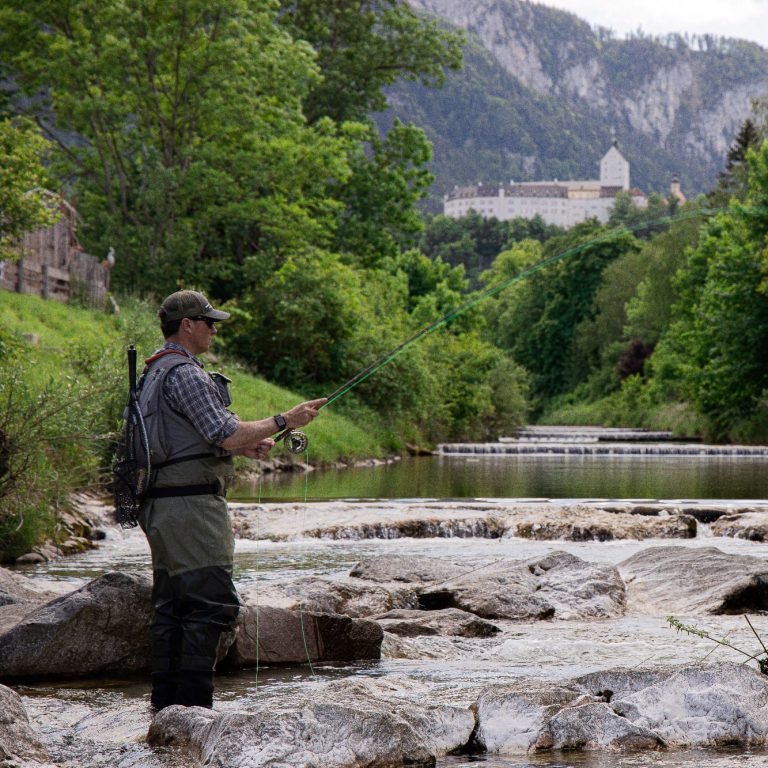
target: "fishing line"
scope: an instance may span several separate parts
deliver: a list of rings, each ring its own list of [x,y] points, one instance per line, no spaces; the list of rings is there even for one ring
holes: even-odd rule
[[[305,653],[312,678],[317,678],[312,663],[308,645],[304,622],[303,611],[303,603],[300,599],[299,604],[299,610],[300,626]],[[305,471],[304,484],[304,504],[303,513],[305,518],[307,511],[308,489],[308,469]],[[307,445],[305,448],[305,456],[307,468],[309,467],[309,450]]]
[[[634,226],[618,228],[604,233],[586,242],[545,258],[514,275],[483,290],[464,303],[417,331],[396,347],[375,360],[368,366],[357,373],[328,396],[328,401],[317,410],[324,408],[337,400],[394,360],[422,338],[436,331],[481,302],[496,295],[510,286],[550,266],[582,252],[598,244],[603,243],[627,234],[631,234],[657,226],[666,225],[694,218],[709,216],[728,209],[718,208],[716,209],[702,209],[641,223]],[[749,210],[768,210],[763,207]]]

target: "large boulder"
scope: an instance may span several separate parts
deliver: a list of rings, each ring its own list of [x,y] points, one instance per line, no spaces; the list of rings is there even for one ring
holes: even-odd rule
[[[668,745],[679,747],[762,746],[768,744],[768,678],[752,667],[734,663],[722,663],[715,665],[691,664],[677,667],[665,667],[648,672],[637,670],[616,669],[591,674],[571,681],[577,686],[609,700],[610,707],[619,715],[639,727],[651,730]]]
[[[161,711],[153,720],[148,735],[150,743],[157,746],[173,745],[207,765],[222,768],[283,768],[288,765],[294,768],[358,768],[363,765],[369,768],[434,767],[436,756],[445,755],[467,743],[475,724],[473,714],[465,708],[447,705],[415,703],[412,689],[404,696],[396,691],[412,687],[405,681],[394,687],[391,682],[370,680],[345,680],[317,687],[310,693],[306,691],[255,710],[221,713],[195,708],[170,707]],[[418,694],[420,702],[427,698],[425,689]]]
[[[580,505],[563,507],[546,507],[535,510],[523,509],[509,520],[504,535],[541,540],[596,541],[604,541],[624,539],[675,538],[692,538],[696,536],[697,528],[696,518],[688,514],[676,513],[654,516],[639,514],[610,512],[596,507]]]
[[[31,611],[19,623],[0,635],[0,679],[41,678],[91,676],[107,672],[137,672],[149,669],[150,655],[151,584],[146,577],[114,572],[105,574],[72,593],[57,598]]]
[[[511,754],[537,750],[633,750],[666,747],[765,746],[768,742],[768,679],[752,668],[736,664],[692,665],[651,670],[614,669],[555,684],[538,681],[521,681],[507,685],[490,687],[481,693],[474,707],[478,720],[475,738],[476,746],[490,753]]]
[[[408,610],[393,610],[373,618],[381,625],[385,631],[403,637],[432,636],[436,635],[480,638],[492,636],[502,631],[499,627],[473,614],[454,608],[432,611]]]
[[[725,553],[715,547],[697,548],[671,546],[644,549],[619,564],[618,569],[626,584],[628,604],[632,610],[653,613],[697,613],[726,614],[752,612],[768,609],[768,564],[763,558]]]
[[[222,665],[229,667],[241,667],[261,664],[300,664],[308,661],[313,662],[367,660],[380,659],[383,630],[376,622],[331,614],[322,614],[303,610],[293,611],[265,606],[242,609],[238,618],[238,631]]]
[[[534,620],[556,617],[561,618],[595,617],[602,618],[622,615],[625,607],[624,585],[616,569],[612,565],[590,563],[566,552],[554,552],[544,557],[525,561],[500,560],[478,568],[443,584],[422,590],[419,600],[421,607],[427,609],[456,607],[488,619]]]
[[[22,764],[26,766],[35,766],[43,764],[49,764],[49,756],[46,748],[37,732],[30,723],[29,718],[17,693],[6,686],[0,685],[0,765],[16,766]]]
[[[418,604],[416,589],[399,584],[386,585],[359,581],[340,581],[310,577],[303,577],[289,582],[261,584],[244,589],[241,594],[246,604],[297,610],[301,609],[314,612],[342,614],[352,617],[366,617],[382,613],[395,608],[414,607]]]

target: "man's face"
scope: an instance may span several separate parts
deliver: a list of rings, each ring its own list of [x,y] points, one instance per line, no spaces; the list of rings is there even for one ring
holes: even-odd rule
[[[188,323],[190,347],[194,347],[189,350],[196,355],[208,351],[211,345],[213,338],[218,332],[214,321],[209,318],[185,318],[185,323]]]

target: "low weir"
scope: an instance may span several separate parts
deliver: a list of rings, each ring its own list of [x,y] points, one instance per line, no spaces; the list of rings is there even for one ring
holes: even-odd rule
[[[724,457],[768,457],[768,446],[730,445],[712,445],[689,441],[675,442],[670,432],[655,432],[639,429],[588,427],[567,427],[529,426],[519,430],[514,437],[501,437],[497,443],[454,443],[438,445],[437,452],[442,455],[562,455],[585,456],[680,456]]]
[[[739,446],[695,444],[655,443],[619,443],[613,444],[597,443],[564,443],[500,442],[498,443],[459,443],[438,445],[437,450],[440,455],[532,455],[617,456],[626,455],[651,456],[768,457],[768,446]]]

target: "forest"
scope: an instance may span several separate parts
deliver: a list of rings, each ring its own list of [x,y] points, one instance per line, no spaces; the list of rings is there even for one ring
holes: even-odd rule
[[[326,395],[410,337],[450,316],[439,330],[424,336],[337,402],[340,414],[377,425],[386,451],[456,440],[494,440],[528,422],[646,426],[709,440],[755,442],[768,440],[768,127],[764,102],[736,135],[715,188],[683,205],[656,194],[645,211],[620,198],[607,225],[591,220],[564,231],[535,220],[496,221],[472,213],[459,221],[429,214],[420,205],[430,192],[432,148],[420,126],[397,119],[385,129],[373,118],[387,108],[388,87],[409,80],[437,89],[462,63],[463,35],[415,13],[403,2],[183,0],[173,3],[60,0],[0,0],[0,255],[15,259],[19,234],[51,222],[50,189],[77,204],[80,243],[89,254],[116,253],[112,287],[120,302],[137,299],[154,305],[179,287],[199,289],[234,316],[218,351],[259,377],[310,397]],[[26,347],[0,328],[0,474],[15,443],[11,399],[17,396]],[[112,405],[83,411],[100,432],[114,430],[119,409]],[[86,355],[78,370],[86,377],[97,363]],[[27,387],[28,403],[42,395]]]

